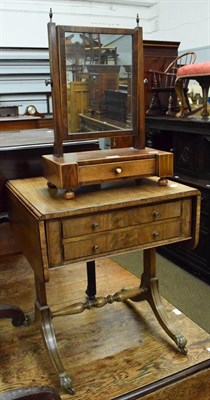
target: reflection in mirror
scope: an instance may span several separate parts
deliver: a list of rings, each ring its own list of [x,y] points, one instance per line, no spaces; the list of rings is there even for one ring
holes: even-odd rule
[[[121,35],[116,33],[112,34],[83,32],[70,32],[65,32],[65,64],[67,96],[66,95],[67,107],[67,116],[68,134],[83,132],[126,130],[132,129],[132,117],[131,90],[132,84],[131,80],[132,66],[132,35],[127,34]]]

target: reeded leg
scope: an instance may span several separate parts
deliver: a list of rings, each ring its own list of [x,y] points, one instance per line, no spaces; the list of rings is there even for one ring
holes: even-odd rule
[[[40,322],[41,326],[42,335],[44,340],[45,345],[51,360],[58,375],[60,381],[61,387],[71,394],[74,394],[74,390],[72,386],[72,382],[70,378],[64,369],[58,349],[57,343],[52,322],[51,313],[49,306],[47,304],[45,284],[44,282],[40,282],[35,276],[37,299],[35,303],[35,319]]]
[[[173,325],[168,318],[164,307],[161,301],[161,298],[159,292],[158,284],[158,280],[156,276],[156,249],[154,248],[152,249],[144,250],[144,271],[142,277],[141,288],[143,289],[147,288],[148,290],[147,294],[146,299],[149,303],[158,321],[162,327],[169,336],[176,344],[181,352],[186,355],[187,351],[185,347],[187,342],[186,338],[180,333],[175,330]]]
[[[186,348],[185,348],[187,341],[185,337],[180,333],[174,330],[174,327],[168,318],[168,317],[163,304],[162,304],[159,292],[158,284],[158,280],[154,278],[151,282],[150,291],[151,289],[150,294],[147,299],[154,313],[160,324],[165,331],[177,345],[181,352],[181,353],[186,354],[187,352]]]

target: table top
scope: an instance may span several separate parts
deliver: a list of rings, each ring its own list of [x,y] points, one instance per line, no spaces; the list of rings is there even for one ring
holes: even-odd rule
[[[68,200],[64,199],[64,190],[58,189],[49,189],[47,185],[47,180],[43,177],[37,177],[33,178],[12,180],[7,182],[7,186],[40,220],[52,219],[60,217],[74,216],[92,212],[97,212],[141,205],[173,200],[191,196],[200,196],[200,192],[196,189],[170,180],[167,186],[158,186],[158,177],[152,177],[143,179],[137,184],[133,181],[99,185],[91,187],[87,186],[79,188],[74,199]]]
[[[0,122],[11,121],[15,121],[24,120],[22,121],[27,120],[33,120],[42,118],[39,116],[37,116],[23,115],[20,115],[16,116],[8,116],[0,117]]]

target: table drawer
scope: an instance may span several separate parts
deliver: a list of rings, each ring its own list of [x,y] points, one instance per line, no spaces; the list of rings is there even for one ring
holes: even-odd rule
[[[81,217],[74,217],[66,219],[62,221],[62,234],[63,238],[69,238],[81,235],[95,233],[114,229],[138,225],[166,219],[180,217],[181,213],[181,201],[173,201],[171,202],[143,207],[132,207],[128,209],[114,210],[116,211],[93,214]]]
[[[160,241],[181,236],[181,220],[179,218],[171,220],[153,223],[132,227],[122,228],[106,232],[91,235],[88,237],[82,236],[72,239],[63,239],[63,246],[64,262],[82,259],[86,257],[94,257],[97,255],[108,254],[114,251],[123,249],[134,248],[139,245],[155,243],[158,245]]]
[[[147,176],[156,175],[156,160],[154,156],[154,158],[138,160],[126,161],[116,161],[107,163],[90,165],[79,166],[78,171],[78,176],[79,184],[84,184],[101,182],[114,180],[131,177]]]

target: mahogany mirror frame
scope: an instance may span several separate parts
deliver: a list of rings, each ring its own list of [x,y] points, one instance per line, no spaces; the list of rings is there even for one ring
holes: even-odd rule
[[[53,155],[56,157],[63,157],[63,142],[71,140],[92,139],[120,137],[132,137],[132,147],[139,149],[145,149],[145,136],[144,117],[145,113],[144,106],[144,80],[143,47],[142,31],[137,22],[137,27],[133,29],[115,28],[106,28],[73,26],[57,25],[50,20],[48,24],[49,51],[50,61],[50,67],[52,90],[52,95],[54,122],[54,146]],[[131,35],[132,41],[132,84],[131,89],[132,97],[131,101],[132,107],[132,128],[124,130],[74,133],[68,134],[67,113],[67,96],[66,73],[65,32],[88,33],[127,35]]]

